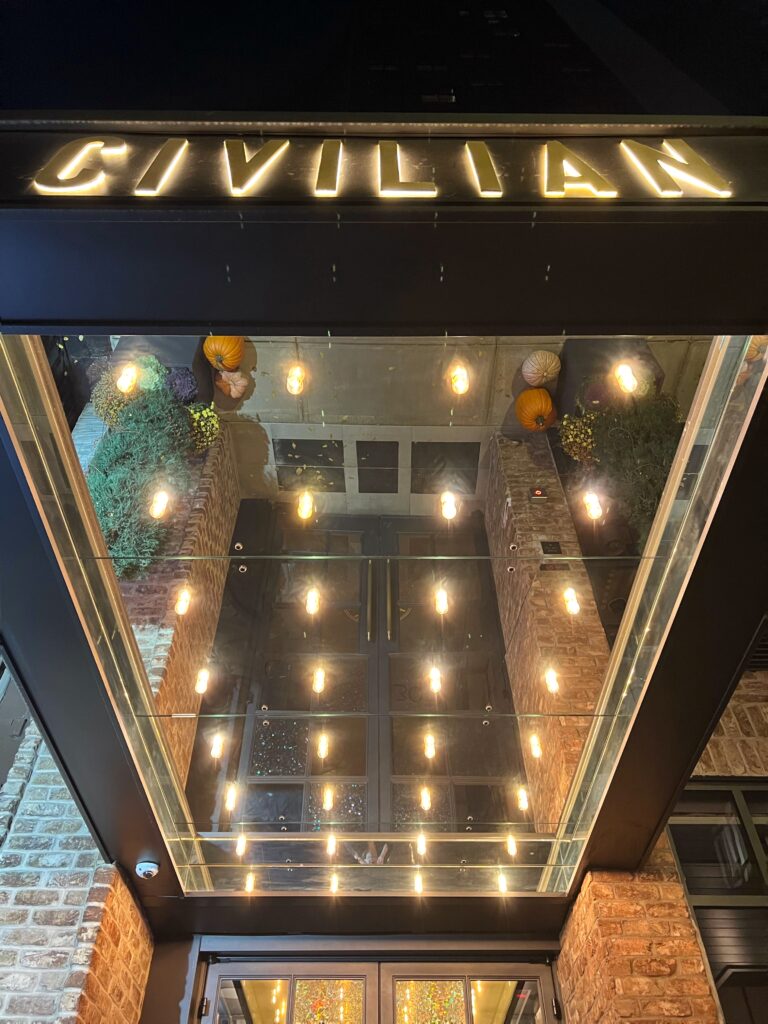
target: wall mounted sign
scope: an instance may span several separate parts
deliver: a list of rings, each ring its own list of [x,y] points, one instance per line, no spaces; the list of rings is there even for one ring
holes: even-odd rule
[[[756,136],[680,138],[676,135],[649,137],[573,137],[568,139],[408,137],[401,140],[354,137],[171,135],[123,133],[76,135],[66,133],[0,132],[0,201],[73,199],[85,202],[102,199],[148,203],[159,200],[179,202],[340,203],[526,203],[545,200],[601,203],[623,201],[755,202],[768,200],[768,140]]]

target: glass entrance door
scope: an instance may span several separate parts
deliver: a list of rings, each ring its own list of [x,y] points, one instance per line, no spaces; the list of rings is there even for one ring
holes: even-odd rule
[[[224,962],[209,967],[202,1019],[210,1024],[550,1024],[555,1000],[550,967],[527,964],[405,963],[305,963],[297,962],[249,964]]]

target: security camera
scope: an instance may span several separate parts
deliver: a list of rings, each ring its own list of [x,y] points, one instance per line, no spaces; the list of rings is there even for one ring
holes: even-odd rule
[[[157,862],[151,861],[140,861],[136,864],[135,871],[139,878],[146,880],[150,880],[155,878],[159,872],[160,866]]]

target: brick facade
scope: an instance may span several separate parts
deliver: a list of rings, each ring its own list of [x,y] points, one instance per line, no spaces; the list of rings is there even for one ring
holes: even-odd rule
[[[490,467],[485,519],[506,654],[506,663],[517,714],[543,717],[521,719],[521,735],[532,813],[539,831],[555,831],[588,733],[604,677],[609,651],[571,517],[546,436],[533,435],[522,443],[498,436],[491,445]],[[564,568],[552,562],[553,570],[543,570],[542,541],[559,541],[563,555],[574,559]],[[576,617],[566,613],[562,593],[570,585],[576,590],[582,608]],[[544,683],[544,671],[551,666],[559,673],[559,693],[551,695]],[[540,760],[530,756],[529,733],[537,732],[544,752]],[[547,489],[547,502],[531,503],[529,490],[536,485]]]
[[[221,436],[196,469],[198,476],[189,498],[177,507],[171,535],[165,549],[167,556],[182,556],[183,561],[161,560],[140,580],[121,582],[120,588],[156,700],[157,713],[162,716],[180,712],[198,714],[201,697],[195,693],[194,684],[198,670],[206,664],[215,636],[229,563],[227,557],[240,501],[240,495],[229,430],[224,425]],[[182,784],[186,782],[196,730],[196,719],[177,721],[164,718],[165,732]],[[174,609],[177,592],[187,585],[194,596],[186,616],[178,616]]]
[[[643,871],[633,873],[591,872],[586,876],[561,937],[558,976],[567,1024],[670,1024],[678,1020],[687,1024],[718,1024],[719,1011],[705,967],[705,960],[668,841],[662,837]]]
[[[151,934],[132,895],[116,868],[103,863],[79,811],[36,729],[30,725],[0,795],[0,1024],[61,1022],[65,1024],[137,1024],[152,953]]]
[[[768,777],[768,671],[754,672],[747,671],[743,675],[694,772],[694,778],[711,776]]]

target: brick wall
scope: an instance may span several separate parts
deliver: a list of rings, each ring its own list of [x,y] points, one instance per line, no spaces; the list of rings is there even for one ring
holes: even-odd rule
[[[499,436],[492,445],[485,518],[506,653],[506,663],[517,714],[548,716],[521,720],[521,736],[532,809],[539,831],[555,831],[589,728],[607,666],[608,644],[598,614],[589,578],[579,558],[580,548],[546,436],[534,435],[522,443]],[[572,558],[566,570],[543,571],[541,541],[559,541],[563,554]],[[581,612],[574,617],[566,613],[561,592],[572,585],[580,598]],[[551,666],[559,673],[559,693],[551,695],[544,684],[544,671]],[[536,731],[544,748],[541,760],[530,755],[529,734]],[[548,500],[540,504],[530,502],[529,489],[537,484],[547,489]]]
[[[152,953],[151,934],[127,886],[115,868],[104,864],[79,812],[36,729],[30,725],[0,795],[0,1024],[10,1022],[82,1024],[137,1024]]]
[[[195,693],[194,684],[198,670],[206,664],[216,632],[228,566],[227,558],[204,557],[196,561],[158,561],[144,579],[121,582],[120,587],[156,700],[157,713],[163,715],[181,712],[198,714],[201,697]],[[229,430],[224,426],[221,437],[210,449],[195,471],[198,475],[190,496],[174,510],[174,525],[164,554],[188,558],[227,555],[239,505],[239,489]],[[173,721],[166,718],[163,725],[182,783],[186,782],[195,734],[196,720]],[[193,598],[189,611],[181,618],[174,610],[177,592],[185,585],[191,589]]]
[[[694,778],[712,776],[739,776],[768,777],[768,671],[748,672],[744,673],[694,772]]]
[[[644,870],[636,873],[591,872],[585,878],[561,937],[558,975],[567,1023],[574,1024],[668,1024],[678,1020],[687,1024],[715,1024],[720,1019],[716,1000],[713,996],[703,954],[668,841],[662,837]]]

